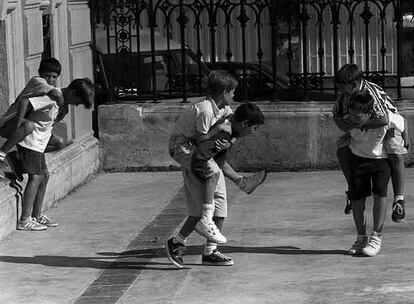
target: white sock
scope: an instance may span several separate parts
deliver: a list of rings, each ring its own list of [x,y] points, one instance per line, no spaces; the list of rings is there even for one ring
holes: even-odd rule
[[[404,195],[395,195],[394,198],[394,202],[398,201],[399,200],[404,200]]]
[[[178,234],[174,236],[173,239],[173,243],[180,243],[185,245],[185,244],[187,240],[187,238],[183,237],[180,233],[176,233]]]
[[[6,156],[6,153],[2,151],[0,151],[0,161],[4,161]]]
[[[217,249],[217,244],[215,243],[209,242],[208,241],[205,245],[203,254],[205,255],[209,255],[212,254],[213,251]]]
[[[202,216],[206,218],[211,222],[214,214],[214,204],[203,204],[202,211]]]

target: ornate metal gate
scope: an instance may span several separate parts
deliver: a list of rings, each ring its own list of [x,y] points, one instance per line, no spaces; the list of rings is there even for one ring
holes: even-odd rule
[[[150,100],[179,97],[185,100],[190,96],[204,93],[206,73],[220,62],[238,62],[240,67],[238,74],[242,89],[249,90],[250,68],[255,68],[260,77],[268,77],[267,84],[274,90],[270,99],[276,101],[283,92],[301,92],[306,101],[313,92],[335,92],[333,76],[342,64],[353,62],[359,64],[364,71],[366,77],[387,89],[396,97],[401,97],[403,86],[401,79],[414,73],[413,49],[414,33],[413,18],[414,2],[410,0],[91,0],[92,22],[94,33],[95,63],[98,72],[96,77],[115,99]]]

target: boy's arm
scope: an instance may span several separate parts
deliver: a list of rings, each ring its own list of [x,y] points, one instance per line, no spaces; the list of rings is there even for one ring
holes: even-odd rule
[[[59,108],[63,106],[64,101],[63,96],[60,90],[54,88],[47,93],[47,94],[50,98],[56,102]]]
[[[384,115],[384,116],[377,117],[369,119],[366,124],[362,126],[362,129],[375,129],[383,127],[388,125],[389,124],[389,120],[388,115]]]
[[[410,147],[410,140],[408,132],[408,126],[407,121],[404,117],[404,128],[403,132],[401,132],[402,139],[404,140],[404,146],[408,151]]]
[[[204,141],[209,139],[221,132],[226,132],[231,134],[231,126],[230,122],[226,121],[220,124],[208,131],[208,133],[206,134],[199,133],[199,138],[198,136],[197,141]]]
[[[334,121],[338,128],[345,132],[351,131],[350,130],[358,127],[349,120],[346,116],[344,117],[340,117],[334,116]]]
[[[30,102],[28,98],[20,98],[19,100],[19,104],[17,112],[17,117],[16,115],[17,121],[17,128],[19,128],[22,122],[28,111]]]

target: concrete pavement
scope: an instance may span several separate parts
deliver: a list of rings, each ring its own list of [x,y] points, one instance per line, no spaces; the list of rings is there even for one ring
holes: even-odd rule
[[[352,218],[343,214],[345,182],[339,171],[270,173],[266,182],[250,196],[240,192],[228,181],[230,202],[229,215],[223,234],[230,240],[219,249],[234,258],[236,265],[229,267],[210,267],[201,265],[202,238],[194,233],[189,239],[184,269],[176,269],[169,262],[164,253],[163,242],[180,224],[185,216],[180,172],[102,174],[72,193],[56,207],[46,213],[59,222],[59,228],[50,228],[44,232],[16,232],[0,243],[0,302],[9,304],[22,303],[44,304],[53,303],[121,303],[125,304],[140,303],[333,303],[414,303],[414,277],[413,272],[414,232],[414,190],[411,186],[414,180],[414,169],[407,169],[407,221],[399,224],[392,222],[388,210],[383,239],[383,248],[378,256],[373,258],[352,257],[345,255],[345,250],[351,246],[355,235]],[[369,199],[368,210],[371,219],[372,200]]]

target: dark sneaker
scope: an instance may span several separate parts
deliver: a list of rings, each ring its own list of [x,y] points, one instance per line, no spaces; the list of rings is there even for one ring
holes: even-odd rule
[[[216,249],[209,255],[202,255],[202,265],[219,266],[231,266],[235,263],[234,262],[232,258],[221,253]]]
[[[392,220],[395,222],[401,222],[405,220],[406,219],[405,210],[405,201],[403,200],[399,200],[393,203],[392,212]]]
[[[18,151],[13,151],[8,153],[7,152],[6,159],[12,171],[16,177],[16,179],[20,182],[24,181],[23,180],[23,171],[24,171],[21,163],[18,157],[17,152]]]
[[[166,241],[165,246],[166,251],[168,258],[175,266],[179,268],[183,268],[184,267],[183,263],[183,259],[182,256],[184,255],[185,249],[185,245],[180,243],[174,243],[173,241],[173,237],[172,237]]]
[[[351,202],[349,198],[349,194],[348,191],[345,192],[346,196],[346,205],[344,211],[345,214],[347,215],[351,214],[352,210],[352,206]]]
[[[360,255],[362,252],[362,250],[367,244],[368,239],[367,236],[358,235],[357,238],[354,243],[350,249],[348,249],[348,254],[351,255]]]
[[[245,193],[250,194],[260,185],[264,182],[267,176],[267,170],[263,170],[249,176],[244,176],[239,185],[240,190],[244,191]]]

